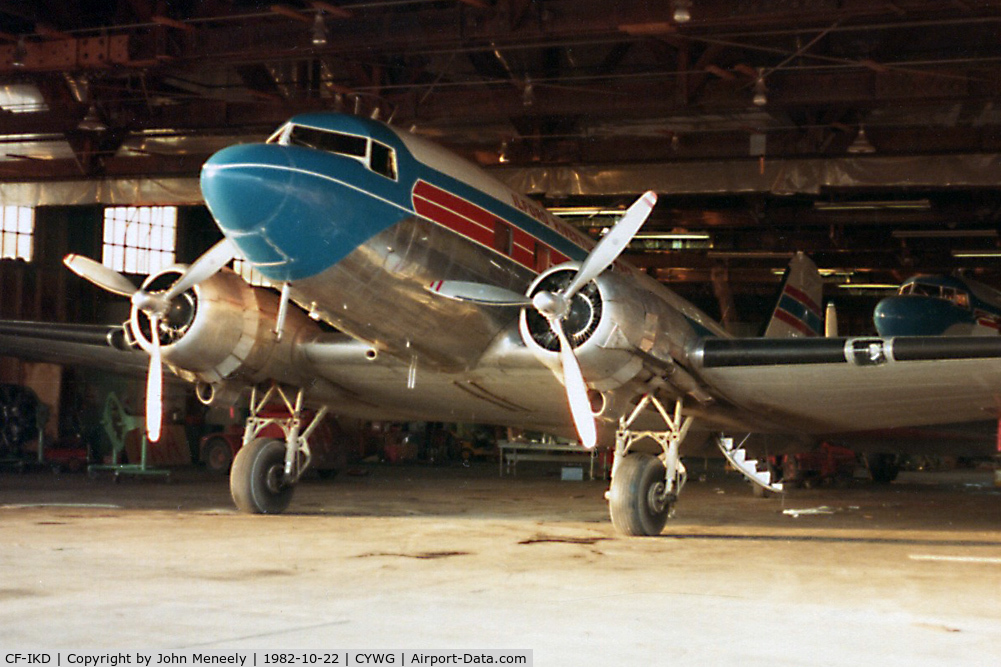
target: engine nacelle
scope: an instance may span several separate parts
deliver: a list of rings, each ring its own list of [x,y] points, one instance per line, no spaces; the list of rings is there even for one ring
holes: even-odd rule
[[[564,330],[575,351],[585,378],[592,387],[602,392],[614,390],[635,378],[644,369],[644,357],[661,362],[665,367],[676,368],[673,360],[684,358],[684,351],[695,332],[678,310],[651,291],[644,290],[635,280],[613,272],[605,272],[578,292],[573,298],[568,316],[564,321]],[[544,364],[555,370],[560,369],[559,342],[545,318],[534,309],[526,308],[521,314],[520,331],[526,344]],[[529,296],[541,290],[557,291],[565,287],[577,272],[577,265],[564,264],[544,272],[530,287]]]
[[[256,382],[269,378],[296,383],[293,355],[294,342],[307,332],[316,331],[317,325],[297,309],[290,307],[281,340],[274,334],[279,302],[278,295],[265,289],[251,287],[234,272],[224,269],[174,299],[159,328],[163,360],[187,380],[215,384],[223,381]],[[150,318],[133,305],[129,328],[137,343],[146,351],[151,350]],[[172,267],[147,278],[143,290],[154,292],[166,289],[180,276],[181,269]]]

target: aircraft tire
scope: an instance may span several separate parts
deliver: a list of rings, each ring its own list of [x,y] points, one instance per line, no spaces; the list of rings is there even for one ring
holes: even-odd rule
[[[283,512],[289,506],[295,486],[285,484],[282,480],[284,473],[285,443],[279,440],[267,438],[257,438],[239,451],[236,456],[230,473],[231,495],[239,511],[255,514],[275,514]]]
[[[867,455],[867,460],[868,466],[873,482],[879,484],[888,484],[894,481],[897,477],[900,471],[900,465],[898,458],[895,454],[879,453]]]
[[[662,495],[665,478],[665,468],[660,459],[648,454],[632,454],[623,458],[619,463],[612,481],[609,496],[609,509],[612,522],[617,531],[628,536],[653,536],[661,534],[670,510],[670,502],[657,502],[657,496]]]
[[[207,469],[212,472],[222,475],[228,474],[232,466],[233,460],[232,450],[228,442],[222,436],[213,436],[207,442],[203,449],[203,453],[202,457]]]

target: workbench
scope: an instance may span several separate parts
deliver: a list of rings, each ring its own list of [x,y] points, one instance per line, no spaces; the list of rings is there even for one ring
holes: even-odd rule
[[[595,479],[595,464],[598,457],[598,449],[586,449],[579,444],[547,443],[512,440],[499,440],[497,444],[499,451],[499,474],[516,474],[518,461],[537,461],[567,463],[581,463],[586,460],[589,464],[589,479]]]

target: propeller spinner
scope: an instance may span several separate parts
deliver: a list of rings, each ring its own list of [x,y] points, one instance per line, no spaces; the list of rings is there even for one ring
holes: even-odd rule
[[[574,296],[583,288],[614,263],[647,219],[657,200],[657,195],[649,190],[632,204],[614,226],[593,249],[566,287],[557,291],[541,290],[530,298],[502,288],[463,281],[439,281],[430,286],[431,291],[450,298],[490,306],[531,306],[544,317],[558,340],[563,378],[572,417],[582,444],[588,448],[593,448],[597,440],[597,431],[589,400],[587,385],[572,346],[565,333],[562,322],[569,312]]]
[[[214,275],[234,257],[234,248],[228,239],[223,239],[192,263],[167,290],[160,292],[148,292],[135,286],[132,282],[119,273],[90,258],[74,254],[67,255],[63,263],[74,273],[113,294],[129,297],[134,305],[149,317],[151,328],[150,364],[147,376],[146,395],[146,428],[148,439],[152,442],[159,441],[162,424],[162,389],[163,385],[161,344],[159,333],[161,321],[169,315],[172,301],[192,287]]]

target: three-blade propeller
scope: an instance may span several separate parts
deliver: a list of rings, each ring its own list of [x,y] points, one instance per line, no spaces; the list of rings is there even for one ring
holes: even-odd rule
[[[593,249],[565,289],[555,292],[541,290],[530,298],[503,288],[464,281],[440,281],[429,286],[432,292],[454,299],[483,305],[500,306],[533,306],[546,320],[559,341],[562,372],[572,418],[581,441],[585,447],[593,448],[597,440],[597,431],[589,400],[587,385],[572,346],[564,331],[562,322],[569,312],[573,298],[582,288],[610,267],[627,246],[648,217],[658,199],[654,192],[647,192],[631,205],[616,224]]]
[[[74,273],[113,294],[129,297],[134,305],[150,318],[150,364],[147,376],[146,393],[146,428],[148,439],[152,442],[159,441],[162,425],[162,389],[163,385],[160,325],[169,310],[171,301],[192,287],[214,275],[234,257],[234,249],[230,241],[223,239],[192,263],[165,292],[148,292],[135,286],[132,282],[119,273],[88,257],[72,254],[66,256],[63,263]]]

